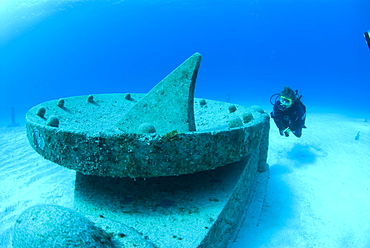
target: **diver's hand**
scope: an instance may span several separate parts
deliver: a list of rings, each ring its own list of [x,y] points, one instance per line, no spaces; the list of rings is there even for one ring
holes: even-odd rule
[[[289,137],[290,132],[292,132],[289,127],[287,128],[282,132],[284,133],[286,137]]]

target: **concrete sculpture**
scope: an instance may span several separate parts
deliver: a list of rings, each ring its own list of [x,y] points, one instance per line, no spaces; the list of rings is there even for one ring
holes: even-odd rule
[[[269,125],[269,115],[256,105],[250,108],[238,105],[216,101],[194,98],[195,84],[202,55],[195,53],[158,84],[148,93],[104,94],[70,97],[42,103],[29,110],[26,117],[27,134],[31,146],[43,157],[60,165],[76,171],[75,209],[89,215],[117,221],[135,229],[156,247],[224,247],[236,227],[245,206],[249,200],[259,173],[266,174]],[[102,226],[109,227],[108,221]]]

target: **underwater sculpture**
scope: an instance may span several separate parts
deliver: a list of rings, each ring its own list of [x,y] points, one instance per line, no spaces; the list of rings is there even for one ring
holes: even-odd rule
[[[156,86],[147,94],[107,94],[71,97],[42,103],[32,108],[27,114],[26,120],[28,138],[32,147],[44,157],[58,164],[88,175],[119,177],[143,178],[179,175],[214,169],[238,161],[255,149],[260,140],[260,133],[265,132],[265,128],[268,118],[262,110],[257,110],[216,101],[208,100],[202,106],[201,99],[194,99],[195,82],[201,58],[200,54],[196,53],[187,60]],[[253,111],[253,120],[248,119],[244,116],[251,116]],[[230,112],[230,105],[238,110]]]
[[[195,53],[164,79],[147,94],[132,93],[120,94],[101,94],[65,98],[42,103],[29,110],[26,117],[27,136],[33,149],[45,158],[77,172],[75,187],[75,209],[91,216],[102,216],[101,220],[110,219],[134,228],[141,233],[157,247],[225,247],[236,227],[245,207],[249,200],[259,174],[267,170],[266,160],[267,156],[269,125],[269,115],[257,106],[247,107],[217,101],[194,98],[194,91],[201,58],[200,53]],[[104,223],[104,228],[109,227],[110,223]]]

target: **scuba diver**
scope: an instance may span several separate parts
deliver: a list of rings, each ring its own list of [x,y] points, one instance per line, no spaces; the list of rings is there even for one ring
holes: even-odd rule
[[[271,111],[271,116],[279,130],[280,135],[288,137],[290,133],[293,133],[296,137],[300,138],[302,134],[302,128],[306,128],[305,124],[306,112],[306,108],[304,104],[300,100],[302,96],[298,96],[298,91],[293,91],[289,86],[285,86],[282,92],[272,95],[270,99],[270,103],[274,105],[272,113]],[[272,100],[274,96],[275,98],[273,104]]]

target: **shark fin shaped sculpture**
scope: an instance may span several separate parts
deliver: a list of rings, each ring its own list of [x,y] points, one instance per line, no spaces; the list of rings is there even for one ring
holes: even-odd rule
[[[179,66],[160,82],[142,99],[133,106],[115,125],[122,131],[129,133],[139,133],[139,127],[146,124],[154,127],[156,133],[183,132],[196,131],[194,116],[194,93],[196,80],[201,60],[201,54],[195,53]]]

